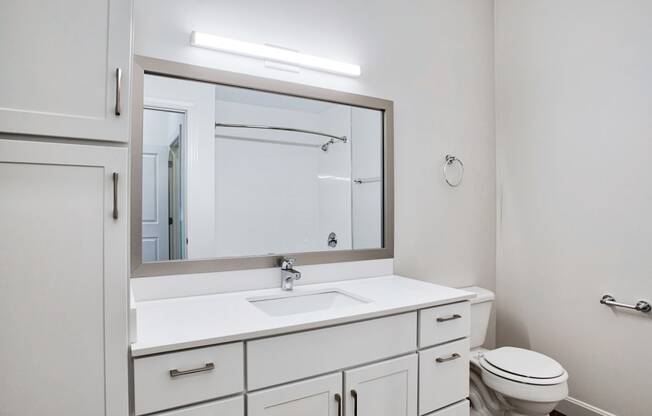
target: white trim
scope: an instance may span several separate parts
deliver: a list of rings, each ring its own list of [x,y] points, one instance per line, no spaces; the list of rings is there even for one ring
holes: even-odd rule
[[[576,399],[571,397],[567,397],[564,401],[560,402],[556,409],[558,411],[562,413],[567,416],[618,416],[614,414],[598,408],[589,404]]]

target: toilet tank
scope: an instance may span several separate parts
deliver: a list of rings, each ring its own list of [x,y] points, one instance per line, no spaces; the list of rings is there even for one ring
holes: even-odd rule
[[[477,294],[475,298],[470,300],[471,304],[471,315],[470,320],[471,324],[470,343],[471,350],[483,345],[485,341],[494,297],[494,293],[486,289],[475,286],[471,287],[465,287],[460,289]]]

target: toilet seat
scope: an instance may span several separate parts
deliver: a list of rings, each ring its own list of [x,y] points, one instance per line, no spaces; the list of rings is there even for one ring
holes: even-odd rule
[[[563,383],[569,378],[567,373],[560,364],[551,358],[539,353],[525,349],[510,347],[503,347],[495,350],[489,351],[479,357],[479,363],[482,369],[502,378],[512,381],[526,384],[548,386]]]
[[[561,400],[568,395],[568,374],[556,361],[542,354],[527,350],[510,347],[503,347],[486,353],[479,357],[479,365],[482,371],[482,379],[490,388],[504,395],[518,399],[534,402],[553,402]]]

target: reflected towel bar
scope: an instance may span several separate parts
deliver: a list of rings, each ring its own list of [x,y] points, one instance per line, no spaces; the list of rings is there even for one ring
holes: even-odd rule
[[[620,307],[635,310],[643,313],[647,313],[652,310],[652,306],[649,302],[642,300],[638,300],[635,305],[633,305],[617,302],[615,298],[612,295],[606,294],[601,298],[600,303],[609,306]]]
[[[243,128],[254,129],[259,129],[276,130],[294,132],[302,133],[320,136],[329,138],[330,140],[322,145],[321,148],[323,151],[327,151],[329,145],[334,144],[336,139],[343,143],[347,143],[347,136],[337,136],[329,134],[316,131],[297,128],[276,126],[260,125],[241,124],[223,123],[215,123],[215,127]]]
[[[378,177],[372,177],[370,178],[357,178],[352,181],[357,184],[371,183],[376,182],[380,182],[382,178]]]

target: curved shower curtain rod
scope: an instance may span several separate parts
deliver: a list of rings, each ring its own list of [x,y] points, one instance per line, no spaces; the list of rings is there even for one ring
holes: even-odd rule
[[[339,140],[343,143],[347,143],[347,136],[337,136],[329,134],[316,131],[296,128],[275,126],[259,125],[240,124],[222,123],[215,123],[215,127],[223,127],[242,128],[259,129],[278,130],[302,133],[315,135],[329,138],[330,140],[322,145],[321,148],[323,151],[327,151],[329,146],[335,142],[335,140]]]

